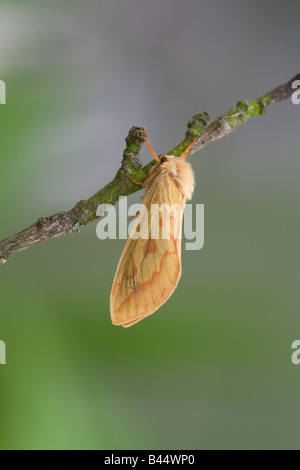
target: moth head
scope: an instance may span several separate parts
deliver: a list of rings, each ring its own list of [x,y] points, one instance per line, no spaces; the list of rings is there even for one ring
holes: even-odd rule
[[[169,157],[165,155],[162,155],[160,158],[160,164],[162,164],[169,161]]]

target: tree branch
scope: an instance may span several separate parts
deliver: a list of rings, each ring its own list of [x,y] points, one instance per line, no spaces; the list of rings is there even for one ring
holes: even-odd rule
[[[127,172],[135,181],[144,181],[155,161],[143,167],[139,154],[146,137],[144,128],[132,127],[126,139],[126,147],[124,151],[121,166],[113,180],[102,189],[88,199],[80,201],[69,212],[60,212],[50,216],[42,218],[28,228],[0,242],[0,264],[4,264],[11,255],[37,244],[63,235],[73,233],[97,219],[96,210],[99,204],[116,204],[121,196],[127,196],[139,190],[140,186],[136,185],[125,176]],[[214,122],[209,123],[210,119],[207,113],[200,113],[194,116],[188,123],[188,128],[184,140],[167,154],[179,156],[189,144],[194,137],[196,140],[189,153],[191,155],[210,143],[227,135],[240,125],[246,123],[250,117],[265,114],[267,107],[291,96],[293,92],[292,83],[296,80],[300,80],[300,74],[297,74],[293,79],[260,97],[249,102],[245,101],[238,102],[235,108],[218,117]]]

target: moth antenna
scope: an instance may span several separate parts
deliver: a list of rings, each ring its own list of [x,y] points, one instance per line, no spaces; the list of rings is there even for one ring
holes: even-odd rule
[[[146,140],[149,152],[150,152],[156,161],[160,163],[160,160],[157,154],[151,146],[147,133],[146,129],[143,127],[144,132],[145,130],[146,136]]]
[[[196,141],[198,139],[194,138],[193,140],[186,148],[181,154],[179,158],[184,159],[186,158],[188,153],[193,145]]]

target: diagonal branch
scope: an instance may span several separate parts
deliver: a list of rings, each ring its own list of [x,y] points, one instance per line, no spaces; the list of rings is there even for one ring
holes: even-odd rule
[[[121,196],[127,196],[139,190],[140,186],[136,185],[126,177],[126,172],[137,181],[144,181],[155,161],[151,162],[143,167],[139,154],[146,137],[144,128],[132,127],[126,139],[126,147],[124,151],[121,166],[113,180],[102,189],[88,199],[80,201],[68,212],[60,212],[50,216],[42,218],[28,228],[0,242],[0,264],[4,264],[11,255],[37,244],[63,235],[73,233],[97,219],[96,210],[99,204],[116,204]],[[278,87],[268,93],[249,102],[241,101],[232,109],[220,116],[214,122],[209,123],[210,119],[207,113],[200,113],[194,116],[188,123],[188,128],[184,140],[167,154],[179,156],[189,144],[194,137],[196,140],[189,153],[191,155],[210,143],[227,135],[240,125],[246,123],[250,117],[265,114],[266,108],[275,103],[290,97],[294,91],[292,86],[293,82],[300,79],[300,73],[285,84]]]

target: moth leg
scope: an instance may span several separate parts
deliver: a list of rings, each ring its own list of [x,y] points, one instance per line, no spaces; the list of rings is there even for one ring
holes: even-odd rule
[[[138,185],[139,185],[143,186],[144,182],[137,181],[132,178],[129,174],[125,173],[125,176],[134,183]]]
[[[137,211],[136,214],[128,218],[127,221],[128,222],[134,218],[140,215],[140,211]]]
[[[134,183],[138,185],[143,186],[147,184],[148,182],[149,181],[154,178],[157,174],[158,173],[152,172],[143,182],[137,181],[132,178],[129,174],[125,173],[126,177],[132,181]]]
[[[147,133],[146,129],[143,127],[144,132],[145,130],[146,136],[146,140],[149,152],[150,152],[156,161],[160,163],[160,160],[157,154],[151,146],[150,143]]]
[[[143,183],[143,185],[145,185],[151,180],[157,176],[157,172],[153,171],[145,180]]]
[[[193,140],[186,148],[181,154],[180,157],[181,159],[185,159],[186,158],[189,151],[193,145],[196,141],[198,139],[194,138]]]

